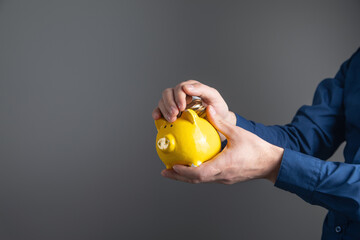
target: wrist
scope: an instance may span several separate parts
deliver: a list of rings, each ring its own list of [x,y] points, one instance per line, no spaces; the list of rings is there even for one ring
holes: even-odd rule
[[[275,183],[276,180],[278,175],[281,164],[282,158],[284,153],[284,149],[280,147],[273,145],[271,145],[271,148],[269,156],[269,171],[265,178],[272,182],[273,183]]]

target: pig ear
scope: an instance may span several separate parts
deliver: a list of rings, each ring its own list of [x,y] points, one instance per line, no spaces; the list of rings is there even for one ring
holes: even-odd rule
[[[188,109],[186,110],[182,113],[181,118],[190,122],[193,124],[195,123],[198,117],[198,116],[192,109]]]
[[[167,121],[163,118],[159,118],[161,119],[155,120],[155,124],[158,131],[159,131],[160,127],[167,123]]]

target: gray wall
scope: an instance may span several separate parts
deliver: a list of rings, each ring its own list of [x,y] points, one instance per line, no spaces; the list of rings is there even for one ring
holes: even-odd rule
[[[290,121],[297,109],[304,104],[310,104],[316,85],[323,79],[334,75],[342,62],[356,50],[360,42],[360,1],[164,1],[48,1],[22,1],[0,1],[0,239],[60,239],[298,239],[319,239],[326,210],[306,203],[296,196],[276,188],[269,182],[262,180],[226,186],[214,184],[191,185],[162,178],[160,172],[164,167],[156,154],[154,146],[156,132],[151,115],[163,89],[188,79],[196,79],[217,88],[228,102],[231,109],[250,119],[267,124],[284,124]],[[339,151],[332,160],[342,161],[342,155]]]

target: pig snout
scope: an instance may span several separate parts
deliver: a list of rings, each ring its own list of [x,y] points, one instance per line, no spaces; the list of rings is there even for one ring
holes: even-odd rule
[[[173,136],[171,135],[167,135],[158,139],[157,144],[158,149],[164,152],[170,152],[174,150],[175,146],[175,140]]]

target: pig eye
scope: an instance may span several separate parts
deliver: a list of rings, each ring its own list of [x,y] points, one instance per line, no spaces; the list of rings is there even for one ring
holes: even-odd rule
[[[172,123],[170,126],[171,127],[173,127]]]
[[[166,128],[168,126],[166,125],[163,127]]]

